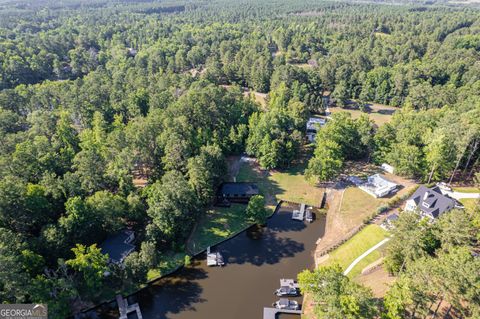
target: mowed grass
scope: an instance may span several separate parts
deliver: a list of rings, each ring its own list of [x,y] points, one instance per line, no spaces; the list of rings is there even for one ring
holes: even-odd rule
[[[462,203],[467,211],[473,211],[478,204],[479,206],[479,200],[477,199],[460,199],[459,201]]]
[[[274,206],[280,200],[285,200],[300,203],[304,203],[309,205],[320,206],[324,190],[310,183],[305,179],[304,175],[305,165],[298,165],[286,170],[264,171],[259,169],[255,163],[247,162],[241,164],[237,179],[238,182],[253,182],[257,184],[260,191],[265,197],[269,206]]]
[[[204,217],[199,222],[187,245],[189,251],[193,253],[199,252],[210,246],[214,245],[227,238],[239,232],[251,224],[245,215],[246,205],[240,204],[232,204],[232,207],[215,207],[207,211]]]
[[[359,224],[367,217],[373,214],[378,207],[387,202],[387,199],[375,198],[357,187],[348,187],[344,192],[340,210],[340,213],[349,219],[349,222],[353,224]]]
[[[388,233],[378,225],[373,224],[367,226],[349,240],[328,255],[330,256],[322,266],[326,265],[339,264],[342,268],[344,270],[358,257],[366,251],[387,237]],[[361,270],[368,265],[381,257],[381,250],[376,250],[362,260],[349,274],[350,277],[354,277],[360,274]]]
[[[336,113],[344,111],[350,113],[353,119],[359,118],[363,114],[368,115],[370,119],[374,121],[378,126],[382,126],[390,121],[394,113],[397,109],[393,107],[384,105],[376,104],[371,104],[369,112],[363,112],[358,109],[343,108],[337,107],[331,107],[330,109],[331,113]]]
[[[455,187],[454,186],[453,191],[465,193],[480,193],[480,189],[476,187]]]

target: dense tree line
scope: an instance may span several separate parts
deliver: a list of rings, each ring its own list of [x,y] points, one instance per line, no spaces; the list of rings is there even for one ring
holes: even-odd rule
[[[463,172],[470,175],[479,159],[479,18],[475,9],[451,7],[383,6],[361,4],[281,0],[255,3],[227,0],[216,2],[113,1],[97,0],[86,3],[75,0],[64,1],[62,7],[52,0],[11,3],[0,2],[0,294],[2,302],[47,302],[60,319],[68,315],[72,302],[99,300],[101,290],[129,288],[145,281],[148,270],[157,266],[161,255],[170,250],[181,250],[195,222],[212,202],[226,173],[225,156],[246,152],[257,157],[264,168],[287,168],[305,145],[305,121],[312,113],[324,113],[324,96],[330,90],[335,104],[344,105],[351,99],[388,104],[405,108],[395,115],[391,123],[377,129],[365,116],[355,120],[344,114],[334,116],[317,138],[315,154],[306,173],[313,178],[325,180],[335,177],[346,160],[369,158],[377,162],[390,161],[402,174],[436,181]],[[125,268],[109,266],[97,244],[127,226],[136,230],[139,249],[125,260]],[[265,218],[261,198],[256,198],[249,208],[248,216],[260,224]],[[265,107],[243,95],[245,88],[268,94]],[[138,177],[148,180],[148,186],[142,190],[133,183]],[[365,295],[359,295],[362,306]]]

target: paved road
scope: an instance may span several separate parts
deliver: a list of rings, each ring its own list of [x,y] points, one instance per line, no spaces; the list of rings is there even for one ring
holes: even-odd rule
[[[442,190],[442,193],[451,197],[458,200],[463,199],[475,199],[480,198],[480,193],[468,193],[453,191],[448,191]]]
[[[346,275],[364,258],[371,253],[383,245],[390,240],[390,238],[386,238],[374,246],[369,249],[353,261],[344,272],[343,274]]]

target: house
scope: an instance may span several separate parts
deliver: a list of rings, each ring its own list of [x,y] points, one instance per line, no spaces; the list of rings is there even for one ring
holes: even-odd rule
[[[376,198],[380,198],[396,192],[398,189],[398,185],[390,181],[380,174],[376,174],[369,177],[368,178],[366,183],[360,185],[359,188]]]
[[[231,182],[227,183],[223,183],[220,188],[217,194],[217,202],[237,202],[244,203],[249,201],[252,196],[259,195],[259,190],[256,184],[252,183],[242,182]]]
[[[116,234],[108,237],[100,246],[101,250],[103,254],[108,254],[109,258],[109,262],[119,264],[123,263],[124,259],[136,248],[132,243],[134,239],[134,232],[129,230],[124,230]]]
[[[326,124],[326,120],[323,118],[309,118],[306,125],[306,134],[309,142],[313,142],[318,131],[320,127],[324,126]]]
[[[405,207],[405,211],[414,211],[418,210],[422,216],[427,217],[433,219],[437,218],[444,213],[452,209],[456,206],[456,201],[448,196],[442,194],[439,187],[429,188],[423,185],[421,185],[415,192],[407,201]]]

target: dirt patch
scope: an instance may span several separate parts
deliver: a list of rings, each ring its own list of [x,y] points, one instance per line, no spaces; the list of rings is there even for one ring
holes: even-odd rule
[[[390,275],[383,267],[380,267],[369,273],[364,275],[360,275],[353,280],[363,285],[372,289],[374,296],[378,298],[382,298],[388,290],[391,285],[395,280],[395,277]]]

